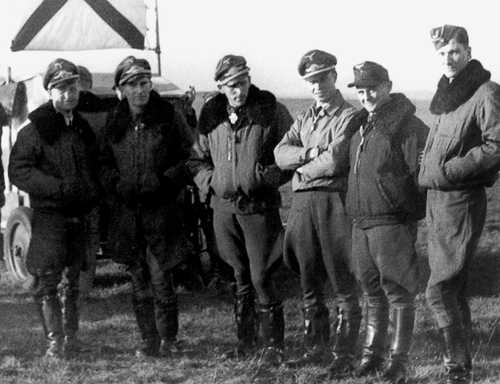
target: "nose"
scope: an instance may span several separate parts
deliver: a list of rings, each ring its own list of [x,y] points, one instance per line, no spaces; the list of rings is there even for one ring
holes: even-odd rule
[[[361,102],[364,103],[371,103],[374,99],[374,98],[372,94],[369,90],[365,90],[367,91],[361,93],[360,96]]]
[[[72,99],[70,98],[74,97],[75,92],[74,94],[74,92],[70,90],[66,90],[63,94],[63,97],[66,99]]]
[[[444,54],[444,59],[443,59],[445,64],[449,65],[450,64],[453,62],[452,57],[452,55],[448,53],[445,56]]]

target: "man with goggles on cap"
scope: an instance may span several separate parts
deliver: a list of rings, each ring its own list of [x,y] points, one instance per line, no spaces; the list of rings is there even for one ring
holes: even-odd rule
[[[123,97],[107,122],[100,160],[100,175],[110,209],[108,243],[113,260],[126,266],[132,282],[132,303],[143,344],[136,351],[137,357],[158,356],[168,357],[180,348],[177,341],[178,323],[178,313],[177,298],[172,279],[172,270],[191,250],[184,232],[182,216],[175,199],[187,181],[187,172],[183,169],[192,145],[191,133],[184,120],[171,104],[163,100],[152,88],[150,64],[145,60],[129,56],[118,65],[115,74],[115,81]]]
[[[257,330],[259,329],[262,362],[272,364],[281,364],[283,353],[284,321],[282,305],[276,294],[271,277],[272,268],[281,257],[281,221],[279,213],[280,199],[278,188],[286,179],[275,163],[272,150],[293,120],[285,107],[278,102],[272,93],[257,88],[251,81],[246,61],[242,56],[226,55],[217,64],[215,77],[220,93],[206,102],[201,112],[198,126],[199,138],[196,148],[197,156],[192,161],[192,169],[200,192],[211,197],[211,205],[214,211],[213,221],[217,246],[221,257],[233,268],[236,282],[235,314],[238,342],[236,349],[227,356],[242,357],[254,352],[257,345]],[[258,302],[256,313],[254,302],[254,291]]]

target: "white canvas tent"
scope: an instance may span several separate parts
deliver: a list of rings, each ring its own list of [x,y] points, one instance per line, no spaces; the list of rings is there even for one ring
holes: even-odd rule
[[[19,31],[14,38],[11,47],[12,51],[27,50],[48,50],[55,51],[124,48],[144,49],[144,42],[147,29],[146,24],[146,6],[144,1],[140,0],[31,0],[33,5],[31,13],[27,17]]]

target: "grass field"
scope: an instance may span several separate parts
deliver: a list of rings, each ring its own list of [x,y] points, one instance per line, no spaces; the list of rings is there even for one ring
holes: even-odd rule
[[[191,383],[211,383],[244,384],[248,383],[305,384],[327,383],[324,367],[285,368],[267,369],[260,365],[258,357],[242,361],[225,361],[221,359],[222,352],[235,342],[231,298],[228,293],[216,294],[212,292],[180,293],[180,337],[186,346],[184,355],[169,359],[154,359],[138,361],[133,354],[139,338],[129,299],[130,286],[126,277],[117,264],[103,262],[99,265],[96,287],[89,302],[82,305],[80,338],[90,346],[90,351],[74,359],[54,362],[44,360],[42,331],[29,294],[3,271],[0,283],[0,384],[67,384],[114,383],[125,384],[166,383],[170,384]],[[500,383],[500,184],[489,190],[489,208],[487,222],[471,272],[470,285],[474,335],[473,347],[475,383]],[[417,319],[414,344],[411,351],[412,383],[438,383],[441,370],[438,336],[421,292],[417,298]],[[301,341],[301,321],[298,279],[283,267],[277,273],[281,293],[285,300],[286,332],[286,356],[299,356]],[[422,289],[427,275],[426,262],[425,228],[421,225],[417,245],[423,273]],[[348,379],[337,382],[341,384],[380,383],[379,377],[372,377],[365,379]],[[293,114],[309,102],[302,100],[284,100]],[[285,203],[289,203],[290,191],[286,186],[283,190]],[[422,119],[427,122],[429,117],[421,114]],[[419,115],[426,107],[419,106]]]

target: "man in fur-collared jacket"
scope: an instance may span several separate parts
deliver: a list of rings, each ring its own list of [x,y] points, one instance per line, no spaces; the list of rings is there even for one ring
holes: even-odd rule
[[[27,258],[27,270],[35,277],[34,296],[46,335],[47,343],[46,357],[60,357],[65,353],[76,352],[81,346],[76,338],[78,327],[78,315],[79,273],[85,260],[86,238],[84,219],[99,199],[95,163],[97,146],[95,135],[86,121],[74,110],[78,102],[79,88],[77,67],[65,59],[57,59],[48,66],[43,83],[50,96],[50,101],[29,114],[30,123],[20,131],[10,156],[9,165],[9,179],[20,189],[29,193],[31,205],[33,209],[32,236]]]
[[[182,217],[176,198],[187,181],[183,163],[188,159],[192,142],[191,134],[185,122],[170,103],[162,100],[152,89],[150,64],[145,60],[129,56],[119,64],[115,73],[116,83],[124,97],[113,112],[106,125],[104,143],[100,156],[100,174],[102,184],[106,191],[110,212],[108,240],[110,252],[115,261],[125,265],[132,281],[132,302],[143,344],[136,351],[137,357],[152,356],[168,356],[177,351],[178,313],[177,298],[172,279],[172,269],[190,252],[184,230]]]
[[[356,370],[358,377],[381,371],[386,380],[394,384],[404,383],[407,379],[408,352],[411,344],[415,315],[414,299],[418,283],[417,255],[415,249],[417,229],[416,221],[424,216],[423,200],[417,186],[418,156],[423,148],[429,128],[414,115],[416,108],[403,93],[391,93],[392,85],[386,69],[376,62],[366,61],[354,67],[354,81],[348,86],[355,87],[358,98],[363,107],[353,119],[353,128],[357,131],[350,143],[350,166],[347,196],[347,212],[353,218],[352,241],[352,257],[355,271],[366,299],[366,334],[362,347],[361,363]],[[389,318],[389,309],[394,329],[386,366],[383,366]]]
[[[428,303],[433,312],[444,340],[445,367],[447,376],[447,383],[468,383],[471,375],[471,346],[472,330],[471,315],[467,297],[467,288],[468,271],[484,225],[487,204],[485,188],[494,184],[500,165],[500,86],[490,80],[490,72],[484,69],[479,61],[472,59],[467,32],[463,27],[445,25],[431,30],[431,38],[443,68],[443,75],[439,81],[437,90],[432,100],[430,110],[436,118],[436,123],[431,130],[425,148],[419,176],[419,184],[427,190],[428,253],[431,272],[426,293]]]
[[[236,284],[235,316],[237,329],[238,344],[234,352],[236,356],[248,355],[256,345],[256,330],[259,323],[263,347],[263,361],[272,364],[280,363],[282,358],[284,326],[283,308],[276,295],[270,276],[271,268],[281,256],[281,232],[282,226],[279,214],[280,198],[278,187],[287,180],[274,162],[273,149],[292,121],[288,111],[278,102],[273,94],[259,89],[252,85],[246,61],[242,56],[226,55],[218,62],[215,77],[221,92],[206,103],[201,112],[199,122],[199,140],[196,147],[197,156],[191,162],[194,178],[202,194],[209,195],[214,212],[214,227],[217,245],[221,257],[233,267]],[[256,294],[258,319],[254,310],[254,290]]]

